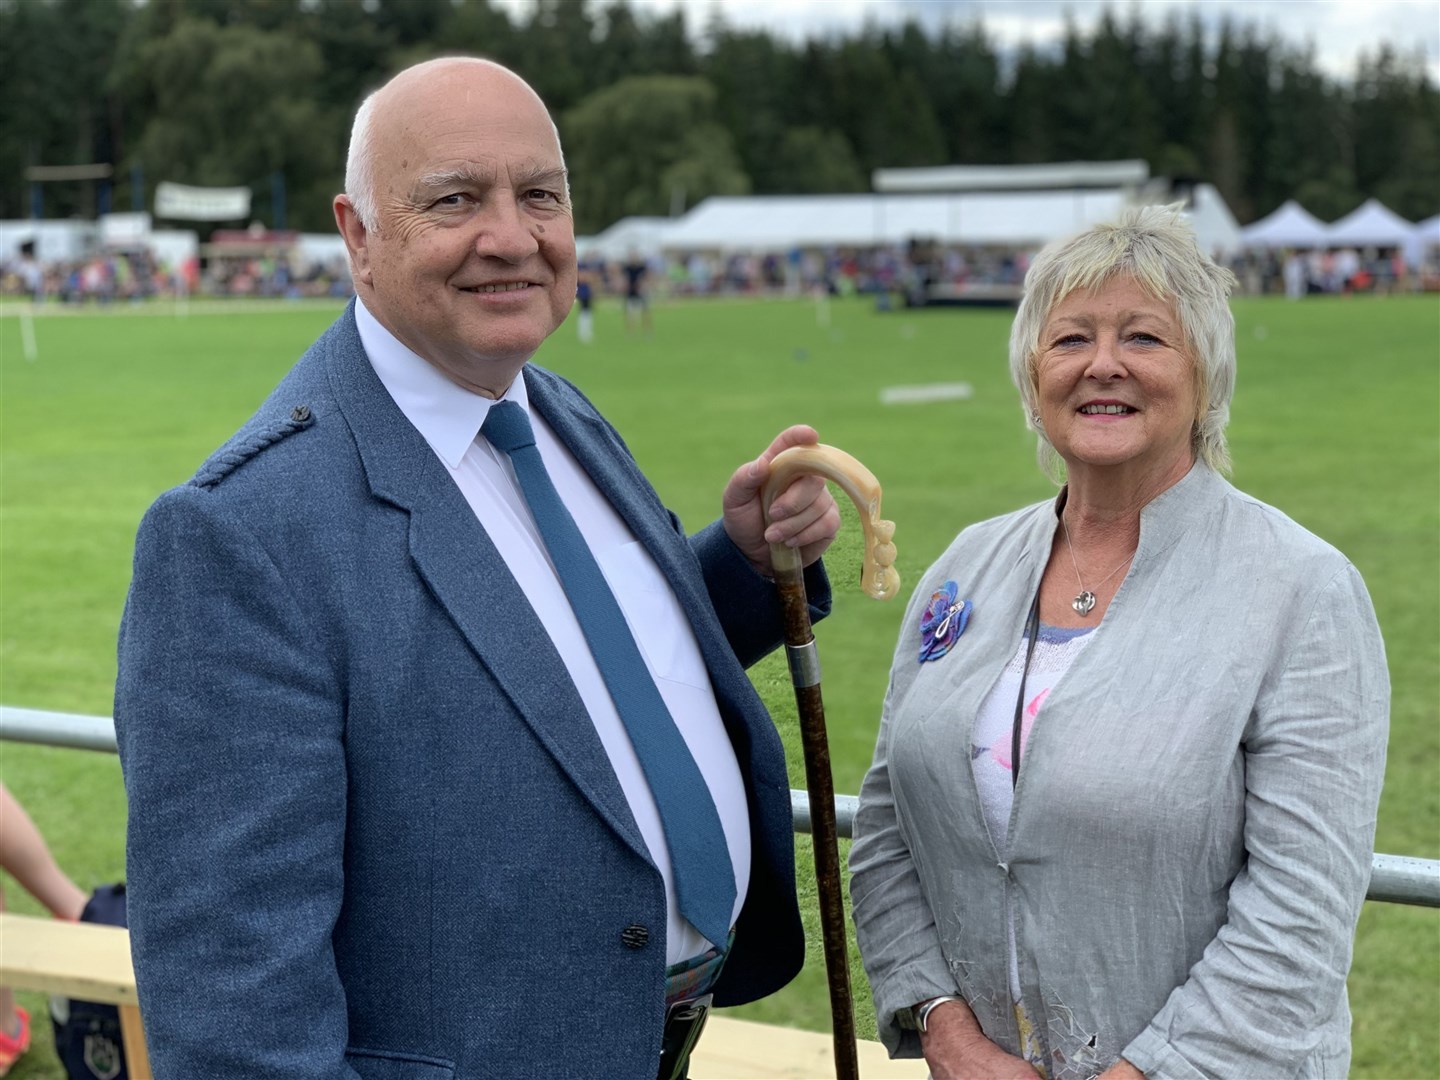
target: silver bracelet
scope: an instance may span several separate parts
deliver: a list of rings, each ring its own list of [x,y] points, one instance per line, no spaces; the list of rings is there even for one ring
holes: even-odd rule
[[[947,994],[943,994],[936,998],[931,998],[923,1004],[914,1006],[914,1030],[919,1031],[922,1035],[930,1031],[930,1012],[934,1012],[937,1005],[942,1005],[949,1001],[960,1001],[960,998]]]

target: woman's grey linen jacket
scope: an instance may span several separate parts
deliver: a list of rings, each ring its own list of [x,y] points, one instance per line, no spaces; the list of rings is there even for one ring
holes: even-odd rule
[[[1144,509],[1135,561],[1084,653],[1051,694],[1026,746],[1009,826],[1009,860],[1001,861],[987,833],[971,772],[970,729],[978,708],[1016,648],[1057,527],[1052,502],[966,528],[920,583],[905,615],[872,768],[863,782],[851,860],[855,921],[885,1044],[898,1056],[919,1056],[918,1039],[894,1025],[894,1012],[933,995],[961,994],[990,1038],[1013,1054],[1020,1046],[1006,979],[1006,897],[1013,899],[1022,994],[1053,1077],[1092,1077],[1122,1055],[1151,1078],[1344,1076],[1348,1067],[1350,1020],[1345,985],[1356,922],[1367,888],[1388,727],[1389,685],[1381,636],[1363,580],[1342,555],[1276,510],[1242,493],[1201,464]],[[975,606],[969,625],[948,656],[919,665],[919,618],[931,593],[950,579]]]

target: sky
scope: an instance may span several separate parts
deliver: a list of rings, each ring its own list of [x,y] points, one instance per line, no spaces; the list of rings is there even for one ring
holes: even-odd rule
[[[928,27],[980,19],[993,40],[1001,46],[1043,45],[1060,39],[1067,12],[1083,30],[1093,26],[1107,6],[1122,18],[1137,9],[1143,19],[1159,24],[1176,12],[1186,18],[1198,12],[1203,24],[1214,28],[1226,14],[1235,22],[1253,24],[1299,46],[1313,45],[1319,67],[1333,77],[1351,78],[1361,50],[1372,53],[1385,41],[1405,52],[1423,51],[1432,82],[1440,83],[1440,0],[1094,0],[631,0],[632,7],[659,12],[682,9],[692,32],[699,34],[717,9],[730,25],[765,29],[794,40],[857,29],[870,23],[897,24],[910,17]],[[506,6],[518,12],[533,6],[533,0],[500,0]]]

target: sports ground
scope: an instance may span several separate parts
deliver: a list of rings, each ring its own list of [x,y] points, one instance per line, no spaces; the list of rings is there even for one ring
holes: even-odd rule
[[[869,303],[743,300],[662,304],[650,336],[627,335],[617,306],[598,307],[595,343],[583,346],[569,324],[548,342],[537,361],[576,381],[620,430],[661,496],[693,530],[713,518],[728,474],[787,424],[803,421],[868,465],[884,485],[884,515],[896,521],[903,599],[881,605],[855,590],[860,532],[852,524],[828,560],[837,595],[833,616],[817,628],[837,791],[857,792],[872,747],[888,669],[908,587],[964,525],[1046,497],[1055,489],[1038,472],[1004,360],[1010,312],[967,310],[877,313]],[[0,704],[108,716],[115,671],[114,647],[136,524],[155,495],[186,477],[252,410],[340,307],[326,305],[151,307],[0,318]],[[1385,634],[1393,688],[1390,754],[1375,846],[1382,852],[1440,859],[1440,301],[1410,297],[1235,300],[1240,377],[1229,432],[1237,486],[1278,507],[1346,553],[1365,576]],[[1353,1076],[1378,1078],[1433,1077],[1440,1053],[1440,911],[1370,902],[1361,919],[1350,986],[1355,1042]],[[0,744],[0,776],[29,809],[68,873],[85,886],[124,878],[124,799],[117,759],[83,751]],[[735,1012],[750,1019],[821,1030],[829,1023],[818,932],[813,921],[806,972],[781,994]],[[798,736],[784,662],[774,656],[751,671],[790,747],[792,786],[804,787]],[[16,1079],[62,1076],[37,1022],[36,1047],[10,1074]],[[967,383],[969,396],[882,404],[886,389]],[[862,1036],[875,1037],[863,974],[854,960]],[[38,914],[34,903],[10,882],[5,898],[13,910]],[[802,890],[810,888],[808,839],[800,837]],[[43,998],[21,995],[33,1013],[44,1014]]]

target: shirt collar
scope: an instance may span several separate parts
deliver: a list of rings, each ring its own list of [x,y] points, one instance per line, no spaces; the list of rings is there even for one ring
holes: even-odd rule
[[[357,329],[370,363],[397,406],[442,460],[452,469],[456,468],[474,441],[490,409],[496,402],[457,385],[433,365],[405,346],[381,324],[357,296],[355,309]],[[500,399],[514,402],[529,412],[527,388],[522,374],[515,379]]]

